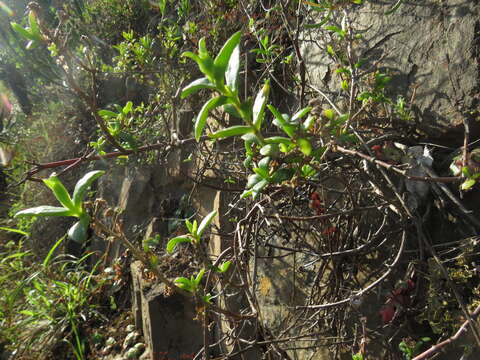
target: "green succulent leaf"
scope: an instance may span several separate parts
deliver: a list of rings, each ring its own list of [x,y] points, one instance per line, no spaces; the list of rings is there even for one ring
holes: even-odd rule
[[[265,114],[264,113],[265,107],[268,99],[270,88],[270,84],[268,79],[262,88],[258,93],[255,100],[253,107],[253,124],[257,130],[260,130]]]
[[[241,115],[235,107],[231,104],[226,104],[225,106],[224,104],[223,110],[229,114],[237,118],[241,119],[242,117]]]
[[[69,239],[70,239],[80,244],[82,244],[87,240],[88,222],[86,225],[85,221],[78,221],[69,229],[67,234]]]
[[[194,281],[195,289],[197,289],[205,273],[205,269],[201,269],[197,275]]]
[[[194,291],[193,285],[191,280],[187,278],[183,277],[177,277],[174,281],[175,285],[180,288],[187,291],[192,292]]]
[[[225,75],[226,84],[233,93],[237,93],[238,89],[238,77],[240,65],[240,47],[238,44],[233,51],[228,64]]]
[[[12,25],[13,30],[26,39],[34,41],[36,41],[39,39],[29,31],[22,27],[21,25],[14,22],[11,22],[11,27]]]
[[[54,173],[47,179],[42,180],[52,191],[57,200],[66,208],[70,210],[75,211],[76,209],[72,200],[68,192],[62,183]]]
[[[234,136],[244,135],[245,134],[254,132],[253,128],[249,126],[236,125],[222,130],[220,130],[208,136],[214,139],[220,139],[229,137]]]
[[[259,167],[255,167],[257,168],[253,168],[253,171],[259,176],[263,179],[268,179],[269,175],[269,171],[267,169]]]
[[[273,136],[275,137],[270,137],[265,139],[265,142],[268,144],[283,144],[287,146],[290,146],[294,143],[289,138],[278,136]]]
[[[222,96],[217,97],[213,98],[206,102],[203,106],[201,110],[196,119],[194,130],[196,140],[199,141],[205,127],[209,112],[215,108],[224,105],[229,101],[228,97]]]
[[[278,183],[279,184],[285,181],[289,180],[294,176],[295,172],[293,169],[289,169],[283,168],[274,172],[271,177],[271,181],[274,183]]]
[[[268,170],[269,169],[270,157],[263,157],[258,163],[258,167],[264,169],[264,170]]]
[[[209,304],[213,304],[212,303],[213,296],[210,294],[208,294],[204,296],[203,295],[202,299],[205,303]]]
[[[223,263],[218,267],[218,268],[217,272],[223,273],[227,272],[230,267],[232,262],[231,261],[227,261]]]
[[[81,211],[82,203],[84,199],[86,193],[88,189],[94,181],[105,173],[105,171],[95,170],[96,171],[91,171],[84,175],[77,183],[74,190],[73,197],[73,201],[75,208],[79,211]]]
[[[30,11],[28,16],[30,28],[30,32],[35,36],[37,40],[41,38],[40,28],[39,27],[36,17],[35,13],[32,11]]]
[[[193,224],[187,219],[185,220],[185,224],[189,232],[192,233]]]
[[[98,113],[101,117],[109,119],[110,118],[116,118],[118,115],[119,114],[109,110],[99,110]]]
[[[461,190],[467,190],[474,186],[476,182],[476,180],[474,179],[467,179],[466,181],[461,184]]]
[[[195,93],[202,89],[212,89],[212,90],[216,89],[216,87],[207,77],[203,77],[192,82],[181,90],[181,98],[183,99],[190,95]]]
[[[309,113],[312,109],[312,107],[305,107],[294,114],[292,118],[292,122],[293,122],[302,118]]]
[[[298,139],[297,140],[297,144],[304,155],[309,156],[311,156],[310,155],[312,151],[312,147],[311,142],[304,138],[300,138]]]
[[[246,187],[248,189],[252,188],[255,185],[260,181],[264,179],[263,178],[261,175],[257,174],[253,174],[249,176],[248,179]]]
[[[217,211],[213,210],[215,211],[210,212],[202,221],[198,227],[198,229],[196,233],[197,236],[200,237],[202,236],[204,231],[205,231],[206,227],[208,227],[213,220],[217,214]]]
[[[199,67],[200,71],[212,82],[213,82],[215,77],[214,76],[215,74],[213,61],[208,54],[208,52],[202,54],[201,55],[199,51],[200,56],[191,52],[184,52],[181,56],[190,58],[196,62]],[[199,43],[199,44],[203,41],[200,41]]]
[[[127,115],[132,111],[133,107],[133,103],[132,101],[128,101],[124,107],[122,109],[122,113],[125,115]]]
[[[268,144],[264,146],[260,149],[260,154],[264,156],[278,157],[280,151],[279,148],[278,144],[272,143],[274,144]]]
[[[226,70],[233,52],[234,52],[235,48],[239,45],[242,33],[240,31],[235,33],[227,40],[218,54],[215,59],[214,62],[215,67],[223,74]]]
[[[190,237],[186,235],[182,235],[182,236],[175,237],[168,241],[166,248],[167,252],[172,253],[177,245],[180,243],[187,242],[192,242],[192,240]]]
[[[75,216],[74,212],[66,208],[62,207],[57,207],[45,205],[44,206],[40,206],[23,210],[16,213],[13,217],[36,216]]]

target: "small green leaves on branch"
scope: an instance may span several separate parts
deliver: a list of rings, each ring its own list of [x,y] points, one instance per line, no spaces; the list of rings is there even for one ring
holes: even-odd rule
[[[78,218],[78,222],[73,225],[68,231],[68,237],[75,242],[82,243],[86,241],[87,237],[87,232],[90,222],[90,217],[87,213],[83,204],[86,193],[88,189],[95,180],[104,174],[104,171],[92,171],[83,176],[77,183],[72,198],[65,187],[54,173],[47,179],[42,180],[50,188],[62,207],[47,206],[47,205],[26,209],[16,213],[14,217],[37,216],[66,216]]]
[[[181,243],[186,242],[197,244],[199,244],[202,236],[207,227],[209,226],[217,214],[217,211],[211,211],[201,222],[199,226],[195,219],[192,223],[187,219],[185,220],[185,224],[190,234],[175,237],[169,240],[167,244],[166,250],[170,253],[174,251],[176,246]]]
[[[201,269],[195,278],[193,275],[189,279],[184,277],[177,277],[174,281],[175,285],[184,290],[192,293],[196,293],[198,290],[199,286],[204,274],[205,274],[205,269]]]

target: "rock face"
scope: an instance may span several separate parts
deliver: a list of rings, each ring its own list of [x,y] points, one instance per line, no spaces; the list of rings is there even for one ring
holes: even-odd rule
[[[194,304],[177,294],[168,294],[164,284],[150,284],[143,279],[142,265],[138,261],[131,264],[134,291],[133,306],[136,326],[141,326],[147,347],[150,351],[151,360],[160,359],[184,359],[193,358],[198,350],[202,348],[203,342],[203,334],[201,322],[195,320],[197,313]]]
[[[368,2],[351,10],[348,15],[350,22],[362,38],[354,43],[354,52],[358,59],[366,59],[366,68],[378,61],[381,70],[390,74],[393,78],[388,90],[394,99],[399,95],[403,95],[407,100],[413,97],[417,129],[431,137],[443,136],[448,130],[452,136],[451,129],[456,128],[463,133],[463,120],[466,116],[471,122],[472,131],[478,133],[478,120],[470,112],[477,106],[479,98],[480,9],[480,3],[476,1],[452,0],[438,1],[426,0],[413,2],[405,1],[393,14],[385,15],[392,6],[392,2],[381,1]],[[326,45],[330,39],[325,30],[315,30],[305,34],[303,46],[303,56],[307,66],[308,80],[317,88],[334,90],[339,87],[340,80],[335,74],[335,65],[327,55]],[[343,13],[337,12],[338,27],[341,25]]]

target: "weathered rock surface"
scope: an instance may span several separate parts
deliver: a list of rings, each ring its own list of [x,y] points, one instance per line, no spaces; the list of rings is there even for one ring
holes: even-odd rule
[[[134,309],[135,323],[138,327],[141,323],[146,344],[152,359],[170,358],[174,359],[191,358],[200,350],[203,344],[203,330],[200,322],[195,320],[197,312],[193,303],[175,293],[169,294],[163,284],[152,284],[143,279],[143,268],[140,262],[135,262],[131,264],[134,292]]]
[[[351,24],[362,35],[362,39],[354,43],[354,52],[358,58],[366,60],[366,67],[378,61],[381,69],[392,75],[392,81],[388,89],[394,99],[401,94],[407,99],[414,98],[417,128],[429,136],[443,136],[448,131],[450,140],[463,132],[462,122],[465,116],[470,120],[473,132],[478,132],[479,122],[469,111],[475,110],[479,99],[480,3],[476,1],[454,0],[437,1],[429,0],[421,1],[405,1],[393,14],[384,15],[392,6],[392,1],[382,1],[368,2],[351,10],[348,16]],[[308,80],[316,87],[333,91],[332,97],[334,101],[338,100],[339,79],[335,74],[336,64],[327,56],[326,45],[330,38],[325,30],[315,30],[304,34],[303,56],[306,63]],[[338,12],[338,25],[341,26],[343,12]],[[458,128],[458,132],[452,132],[452,128]],[[463,113],[458,111],[459,105]]]

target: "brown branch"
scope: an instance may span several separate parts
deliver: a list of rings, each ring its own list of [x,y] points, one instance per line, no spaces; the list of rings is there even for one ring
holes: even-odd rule
[[[144,152],[163,149],[167,151],[171,150],[172,148],[182,146],[192,142],[197,141],[193,138],[181,140],[174,144],[168,145],[164,143],[153,144],[142,146],[134,150],[117,151],[108,153],[103,155],[92,155],[46,163],[31,163],[35,167],[28,171],[22,180],[15,185],[19,185],[27,180],[36,181],[42,181],[40,179],[33,177],[36,174],[45,169],[52,169],[68,165],[70,170],[72,165],[78,166],[81,163],[113,158],[121,156]],[[205,140],[209,138],[205,136],[200,139]]]
[[[471,315],[471,319],[466,320],[455,334],[451,337],[433,346],[429,349],[414,358],[413,360],[423,360],[439,352],[443,348],[459,339],[461,336],[467,332],[467,328],[472,320],[476,319],[480,313],[480,307],[479,305]]]
[[[336,144],[332,149],[347,155],[352,155],[357,156],[363,159],[375,164],[383,167],[387,169],[387,170],[391,170],[403,176],[408,180],[428,182],[451,183],[458,182],[463,179],[459,176],[451,177],[435,177],[411,176],[407,174],[407,171],[400,169],[396,166],[362,153],[356,150],[347,149],[342,147]]]

